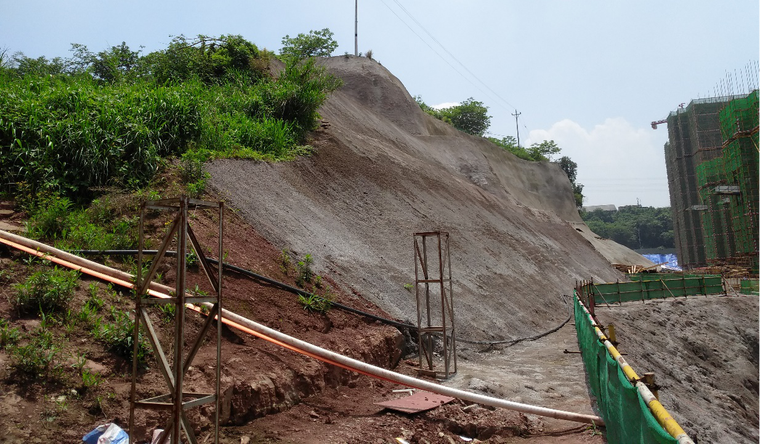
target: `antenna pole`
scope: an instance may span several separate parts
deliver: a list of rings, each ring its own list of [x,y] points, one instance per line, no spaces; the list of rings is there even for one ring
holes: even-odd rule
[[[355,56],[358,56],[358,0],[355,0]]]
[[[516,122],[517,138],[517,144],[518,148],[520,147],[520,143],[519,128],[518,119],[521,114],[515,109],[515,113],[511,114],[511,115],[515,117]]]

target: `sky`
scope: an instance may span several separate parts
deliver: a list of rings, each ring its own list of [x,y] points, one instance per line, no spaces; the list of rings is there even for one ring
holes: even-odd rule
[[[578,182],[584,185],[585,204],[669,206],[663,147],[667,139],[667,125],[652,129],[650,122],[663,119],[683,102],[730,93],[743,94],[757,87],[760,32],[760,13],[758,0],[658,0],[618,1],[582,0],[358,0],[358,51],[372,51],[373,57],[400,79],[412,96],[419,96],[431,106],[474,98],[488,107],[491,118],[490,136],[518,136],[522,147],[551,138],[578,166]],[[294,1],[224,0],[130,0],[0,0],[0,49],[33,57],[69,57],[72,43],[84,44],[95,53],[125,41],[134,51],[142,46],[144,54],[166,48],[172,36],[239,34],[259,47],[279,52],[283,36],[330,28],[339,46],[333,55],[354,54],[355,0]]]

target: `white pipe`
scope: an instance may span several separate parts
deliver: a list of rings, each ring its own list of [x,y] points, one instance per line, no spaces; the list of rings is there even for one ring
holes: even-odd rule
[[[414,378],[362,362],[333,352],[292,337],[257,323],[227,310],[223,309],[223,316],[233,321],[249,328],[261,334],[272,338],[296,348],[359,371],[368,374],[403,385],[485,405],[499,407],[524,413],[578,422],[594,424],[600,426],[604,424],[603,419],[597,416],[581,414],[535,406],[477,394]]]
[[[250,320],[223,308],[222,317],[246,327],[266,337],[274,339],[322,360],[339,364],[355,371],[403,385],[485,405],[507,409],[529,414],[577,422],[593,424],[600,426],[605,424],[600,416],[582,414],[540,407],[477,394],[410,377],[359,361],[333,352],[287,335]],[[91,269],[129,283],[134,279],[132,275],[65,252],[38,242],[0,230],[0,237],[35,250],[64,259],[76,265]],[[152,288],[169,292],[174,290],[167,286],[151,282]]]

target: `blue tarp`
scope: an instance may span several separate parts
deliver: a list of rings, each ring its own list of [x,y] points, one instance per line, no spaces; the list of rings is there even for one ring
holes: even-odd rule
[[[656,264],[665,264],[661,267],[668,269],[676,271],[682,271],[681,267],[678,264],[677,256],[674,254],[643,254],[644,257],[649,260]]]

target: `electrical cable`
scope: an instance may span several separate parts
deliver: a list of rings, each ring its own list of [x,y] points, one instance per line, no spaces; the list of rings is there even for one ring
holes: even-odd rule
[[[399,0],[393,0],[402,10],[410,18],[440,47],[455,61],[461,66],[476,80],[484,86],[496,97],[512,108],[516,108],[516,107],[500,96],[484,82],[481,80],[449,51],[417,20],[413,17],[409,11],[401,4]]]
[[[315,297],[325,301],[325,299],[320,296],[275,280],[234,265],[224,262],[224,269],[235,271],[258,281],[264,282],[289,292],[306,297]],[[476,345],[502,345],[511,346],[524,341],[531,341],[539,339],[557,331],[569,322],[572,317],[572,311],[570,316],[557,327],[536,335],[516,339],[487,341],[478,341],[456,338],[458,342]],[[415,325],[400,322],[382,317],[335,302],[329,301],[332,307],[387,324],[401,329],[418,330]],[[72,254],[95,255],[130,255],[137,254],[138,250],[71,250],[67,252]],[[143,250],[143,254],[148,255],[157,254],[158,250]],[[176,256],[176,251],[166,251],[165,256]],[[207,258],[209,263],[218,264],[217,259]],[[567,306],[569,296],[563,295],[563,302]]]
[[[437,39],[414,18],[404,6],[400,4],[398,0],[393,0],[402,10],[410,18],[439,46],[455,61],[465,69],[472,77],[483,85],[487,89],[492,93],[490,94],[484,90],[461,72],[432,46],[403,19],[387,4],[385,0],[381,0],[386,7],[403,23],[427,46],[439,57],[464,79],[481,92],[486,95],[490,95],[494,96],[512,108],[517,109],[500,96],[491,88],[487,84],[481,80],[440,43]],[[497,101],[497,103],[502,104]]]

